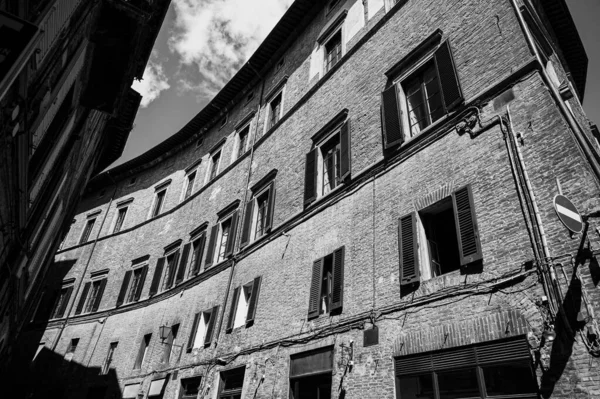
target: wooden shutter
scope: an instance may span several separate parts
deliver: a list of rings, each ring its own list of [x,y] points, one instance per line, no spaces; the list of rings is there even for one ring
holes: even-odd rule
[[[482,253],[476,219],[471,186],[469,185],[455,191],[452,195],[456,230],[459,248],[461,267],[473,262],[482,259]]]
[[[215,306],[211,311],[211,312],[208,324],[206,329],[205,342],[204,341],[205,346],[210,346],[216,321],[218,314],[219,306]]]
[[[344,269],[345,247],[342,247],[334,251],[333,255],[332,280],[332,290],[331,311],[338,311],[342,309],[343,305],[343,293],[344,273]]]
[[[149,295],[151,296],[157,293],[161,278],[164,265],[165,261],[165,257],[160,257],[157,261],[157,262],[154,275],[151,283]]]
[[[90,288],[91,283],[87,282],[84,286],[80,299],[76,308],[75,315],[79,315],[82,311],[86,301],[88,292]]]
[[[319,316],[320,304],[322,277],[323,258],[320,258],[313,263],[311,285],[310,289],[309,302],[308,319],[313,318]]]
[[[201,312],[195,314],[190,334],[187,345],[186,352],[189,353],[193,350],[194,343],[200,318],[202,314]]]
[[[205,264],[205,269],[206,269],[211,266],[212,266],[214,258],[214,254],[217,236],[218,234],[219,225],[217,224],[211,228],[211,230],[208,248],[207,247],[207,252]]]
[[[104,291],[107,283],[107,279],[105,277],[100,283],[100,285],[99,290],[93,305],[92,310],[94,312],[96,312],[99,308]]]
[[[318,147],[306,154],[305,184],[304,201],[304,206],[308,205],[313,202],[316,198],[317,192],[317,161],[318,157],[317,155]]]
[[[125,274],[120,291],[119,292],[116,304],[116,308],[122,305],[124,301],[127,291],[132,272],[131,270],[128,270]]]
[[[420,275],[418,249],[417,231],[416,224],[416,214],[413,212],[399,219],[399,246],[400,268],[400,284],[402,285],[415,283],[419,281]]]
[[[200,270],[202,259],[203,252],[206,239],[206,233],[202,233],[202,235],[197,239],[198,243],[198,245],[196,249],[196,254],[195,261],[193,267],[193,275],[197,275]]]
[[[180,257],[179,264],[176,277],[175,284],[179,284],[184,279],[185,275],[185,271],[187,264],[188,257],[191,245],[191,243],[184,244],[182,256]]]
[[[435,54],[435,63],[443,96],[443,101],[446,112],[448,112],[463,101],[463,97],[456,70],[449,41],[444,41]]]
[[[164,288],[168,289],[172,287],[173,285],[174,280],[177,268],[179,257],[179,250],[178,250],[174,253],[173,258],[173,262],[170,268],[169,269],[169,275],[166,277],[168,278],[166,287]]]
[[[65,312],[71,296],[73,290],[73,286],[69,286],[66,290],[65,298],[60,307],[57,311],[55,315],[55,318],[62,318]]]
[[[146,348],[147,345],[145,336],[143,336],[140,345],[134,366],[134,369],[140,369],[142,364],[143,359]]]
[[[261,281],[261,277],[259,276],[254,279],[248,307],[248,310],[246,318],[246,324],[247,326],[251,325],[254,321],[256,312],[257,303],[260,291]]]
[[[232,213],[231,221],[230,230],[226,245],[226,249],[224,255],[225,258],[229,257],[233,254],[235,245],[236,238],[237,226],[238,212],[236,211]]]
[[[138,301],[140,299],[143,289],[148,270],[148,265],[146,265],[142,267],[140,279],[138,284],[134,298],[135,301]]]
[[[256,198],[252,197],[245,207],[244,220],[242,228],[242,233],[240,247],[244,247],[249,243],[250,239],[250,233],[252,225],[253,207]]]
[[[239,298],[241,287],[240,288],[239,286],[234,289],[230,310],[228,322],[226,328],[226,333],[230,333],[233,329]]]
[[[381,104],[382,110],[381,114],[384,140],[384,148],[387,149],[395,145],[403,144],[404,138],[402,127],[402,114],[398,99],[397,86],[394,84],[381,93]]]
[[[349,177],[351,173],[351,147],[350,124],[350,120],[347,120],[342,126],[340,132],[340,180],[343,181]]]
[[[267,212],[265,220],[265,231],[270,232],[272,228],[273,224],[274,207],[276,191],[275,190],[275,183],[274,181],[269,184],[268,193],[268,199]]]

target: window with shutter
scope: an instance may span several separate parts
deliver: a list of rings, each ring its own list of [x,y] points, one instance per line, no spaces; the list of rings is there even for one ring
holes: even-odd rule
[[[141,369],[142,366],[145,359],[147,355],[148,350],[152,334],[146,334],[141,341],[137,356],[134,365],[133,369]]]
[[[53,312],[51,318],[62,318],[64,315],[68,305],[73,289],[73,285],[68,286],[63,286],[60,291],[55,303]]]
[[[242,228],[242,236],[240,246],[245,246],[249,243],[258,239],[265,235],[271,230],[273,217],[275,194],[275,185],[272,180],[269,184],[253,192],[252,198],[250,199],[245,208],[244,221]]]
[[[153,278],[151,283],[149,295],[151,296],[157,293],[160,283],[162,275],[162,273],[165,261],[166,258],[163,256],[157,260],[157,262]]]
[[[308,315],[309,319],[324,314],[338,313],[342,310],[343,304],[343,288],[345,247],[341,247],[330,254],[314,262],[313,266],[310,293],[309,302],[309,310]]]
[[[162,290],[166,290],[170,289],[173,285],[179,258],[179,250],[176,251],[166,255],[165,267],[163,279]]]
[[[145,280],[148,268],[149,266],[145,265],[130,271],[129,280],[124,280],[123,285],[126,293],[123,302],[128,303],[138,301],[141,296],[141,294]]]
[[[233,294],[226,331],[228,333],[237,328],[244,326],[248,327],[251,326],[254,321],[260,288],[261,282],[261,277],[257,277],[252,281],[242,286],[236,287]]]
[[[167,191],[167,187],[156,191],[154,200],[150,217],[151,218],[158,216],[162,212],[163,206]]]
[[[238,212],[236,211],[229,213],[225,216],[221,217],[217,224],[211,230],[211,235],[206,259],[205,268],[221,262],[230,257],[233,253],[235,242],[237,226]]]
[[[189,276],[192,277],[200,272],[202,259],[205,244],[206,234],[205,230],[199,234],[192,238],[191,255],[189,255],[190,260],[189,263]]]
[[[81,235],[80,239],[79,244],[83,244],[89,241],[89,238],[93,229],[96,219],[97,218],[92,218],[87,220]]]
[[[128,210],[128,206],[123,206],[118,208],[113,233],[118,233],[122,229],[126,215]]]
[[[186,349],[187,353],[191,352],[195,349],[200,349],[205,347],[205,343],[207,338],[208,328],[211,318],[212,314],[212,310],[200,312],[195,314],[187,345]],[[210,338],[209,341],[210,344]]]

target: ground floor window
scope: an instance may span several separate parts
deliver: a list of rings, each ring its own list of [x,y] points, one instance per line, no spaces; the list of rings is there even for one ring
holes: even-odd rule
[[[238,368],[221,372],[220,377],[219,399],[241,399],[242,392],[245,373],[245,367]]]
[[[291,357],[290,368],[290,399],[330,399],[332,390],[333,347],[326,347],[307,352],[300,353]]]

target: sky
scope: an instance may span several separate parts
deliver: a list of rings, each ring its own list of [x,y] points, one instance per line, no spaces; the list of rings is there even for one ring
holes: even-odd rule
[[[134,83],[132,87],[144,96],[122,157],[110,166],[111,168],[143,153],[175,133],[203,108],[245,62],[275,25],[294,0],[173,0],[157,39],[142,81]],[[600,124],[600,25],[598,21],[600,14],[600,0],[566,0],[586,50],[589,59],[587,83],[583,106],[589,119]]]

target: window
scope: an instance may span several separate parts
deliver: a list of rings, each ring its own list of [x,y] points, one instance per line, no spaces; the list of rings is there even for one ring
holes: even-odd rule
[[[167,256],[166,257],[166,264],[164,272],[163,282],[162,286],[162,290],[166,290],[172,287],[174,280],[175,273],[177,265],[178,251]]]
[[[204,141],[203,137],[202,137],[198,139],[196,143],[196,148],[198,148],[202,146]]]
[[[324,67],[325,73],[335,66],[342,57],[342,30],[340,29],[326,42],[324,47],[325,51],[325,65]]]
[[[327,347],[291,356],[290,363],[290,399],[301,399],[308,398],[331,399],[332,383],[333,357],[333,347]]]
[[[276,65],[275,69],[275,73],[276,72],[280,71],[283,66],[285,62],[285,58],[283,56],[278,62]]]
[[[150,386],[148,392],[148,398],[151,398],[158,399],[163,397],[166,384],[166,378],[162,378],[160,379],[156,379],[151,381]]]
[[[88,313],[97,311],[101,302],[107,281],[107,279],[103,278],[92,281],[86,282],[83,289],[80,299],[75,312],[75,316],[79,314],[83,311],[83,312]]]
[[[254,98],[254,91],[250,91],[252,92],[249,92],[246,98],[246,105],[250,103]]]
[[[94,225],[95,223],[96,218],[92,218],[87,220],[83,230],[82,233],[79,244],[83,244],[87,242],[88,242],[91,233]]]
[[[63,285],[63,286],[59,292],[53,310],[52,314],[51,319],[62,318],[65,312],[71,295],[73,290],[73,285],[67,286]]]
[[[161,211],[163,205],[167,190],[165,187],[163,190],[157,191],[155,195],[154,202],[152,210],[151,217],[155,217],[159,215]]]
[[[216,152],[211,156],[211,163],[210,168],[209,181],[213,180],[217,175],[218,174],[221,155],[221,151],[220,150]]]
[[[132,177],[129,181],[128,186],[133,186],[137,181],[137,177]]]
[[[384,147],[389,148],[402,143],[418,135],[421,131],[439,120],[462,102],[463,98],[456,71],[449,42],[445,41],[435,51],[430,59],[424,61],[415,58],[419,55],[410,56],[391,71],[387,73],[388,77],[397,75],[398,68],[405,71],[398,77],[393,78],[393,84],[387,89],[382,92],[382,122],[384,134]],[[431,43],[438,36],[434,36],[410,54],[418,54],[427,53]],[[407,67],[410,64],[417,65],[416,69]]]
[[[117,211],[117,215],[114,228],[112,233],[117,233],[122,230],[121,229],[127,213],[128,207],[126,206],[121,206],[123,207],[119,207]]]
[[[470,184],[456,191],[451,195],[416,213],[411,213],[400,218],[399,223],[400,285],[414,285],[422,279],[426,280],[455,270],[482,259],[481,245],[479,239],[472,192]]]
[[[485,398],[498,396],[504,398],[537,397],[537,384],[531,368],[531,357],[526,340],[521,337],[515,339],[488,342],[470,347],[461,347],[424,354],[399,357],[395,358],[396,388],[400,399],[433,398]]]
[[[134,365],[134,369],[141,369],[142,366],[147,354],[152,334],[145,334],[140,344],[140,346]]]
[[[269,102],[268,109],[268,121],[267,130],[273,127],[280,119],[282,115],[282,99],[283,91],[281,91]]]
[[[237,158],[240,158],[246,151],[246,150],[248,139],[250,128],[250,123],[243,128],[241,130],[238,134],[238,149]]]
[[[112,342],[109,347],[108,352],[100,372],[101,376],[102,375],[108,374],[114,355],[116,349],[118,345],[118,342]]]
[[[171,327],[169,334],[167,338],[163,344],[164,345],[163,352],[162,363],[169,363],[170,359],[172,355],[174,344],[173,344],[177,336],[179,328],[179,324],[176,324]]]
[[[219,124],[219,129],[223,128],[226,124],[228,119],[226,114],[220,121]]]
[[[186,352],[191,353],[193,349],[197,349],[210,346],[211,343],[215,325],[218,314],[219,306],[215,306],[211,310],[196,313],[192,324],[192,328],[190,334],[187,345]]]
[[[187,175],[186,187],[185,191],[184,200],[190,197],[193,191],[194,184],[196,176],[196,171],[193,171]]]
[[[141,384],[140,383],[137,383],[133,384],[125,385],[123,391],[122,395],[122,399],[137,399]],[[104,398],[104,395],[101,397]]]
[[[340,185],[349,177],[351,172],[350,163],[350,124],[347,119],[344,123],[338,122],[336,127],[330,130],[327,135],[317,133],[313,149],[306,155],[305,188],[305,206],[313,202],[318,198],[326,195]],[[335,119],[341,119],[338,115]],[[346,114],[341,114],[342,118]],[[328,125],[332,125],[331,121]]]
[[[205,269],[224,260],[232,255],[234,247],[236,234],[238,213],[239,212],[235,211],[227,214],[227,216],[222,217],[216,225],[212,227],[210,239],[206,258]]]
[[[117,307],[121,306],[124,302],[129,303],[138,301],[140,299],[146,277],[148,270],[148,265],[141,266],[135,265],[137,267],[133,270],[128,270],[125,274],[118,296],[116,304]]]
[[[343,305],[343,288],[345,247],[341,247],[331,254],[317,260],[313,263],[312,278],[310,289],[308,319],[317,317],[321,314],[339,313],[342,309]]]
[[[150,289],[150,294],[151,296],[157,293],[159,289],[164,290],[170,289],[173,285],[178,283],[183,280],[188,253],[185,253],[185,257],[180,257],[180,241],[179,241],[165,248],[165,255],[157,260],[156,267]]]
[[[220,373],[219,399],[240,399],[242,391],[245,373],[245,367],[241,367],[232,370],[224,371]]]
[[[190,265],[189,274],[190,277],[195,275],[199,273],[201,267],[202,257],[204,249],[205,243],[206,233],[207,232],[203,231],[199,234],[198,234],[192,238],[192,242],[185,245],[191,245],[190,249],[191,253],[189,265]],[[184,248],[184,254],[185,252],[185,246]]]
[[[245,210],[244,224],[242,232],[242,236],[240,245],[244,246],[253,241],[261,237],[271,230],[273,218],[275,193],[274,182],[270,182],[266,187],[256,190],[253,196],[247,204]]]
[[[80,339],[78,338],[74,338],[72,339],[71,339],[70,343],[65,355],[65,360],[67,361],[71,361],[73,357],[77,347]]]
[[[201,376],[191,378],[181,379],[181,394],[180,399],[196,399],[200,391]]]
[[[230,332],[234,329],[243,326],[250,326],[254,321],[261,282],[261,277],[256,277],[253,281],[240,287],[236,287],[233,293],[228,322],[226,331]]]

